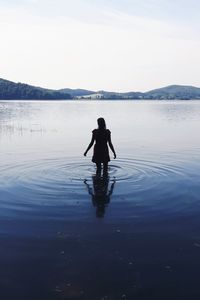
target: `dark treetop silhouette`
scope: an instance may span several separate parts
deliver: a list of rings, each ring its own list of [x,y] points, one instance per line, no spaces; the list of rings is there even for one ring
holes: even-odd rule
[[[104,119],[99,117],[97,121],[98,125],[98,129],[94,129],[92,132],[92,138],[90,144],[89,144],[87,149],[84,154],[85,157],[95,141],[93,156],[92,158],[92,162],[96,163],[97,169],[100,173],[101,169],[101,165],[103,162],[104,171],[107,172],[108,163],[110,160],[108,144],[114,155],[114,159],[116,158],[116,154],[111,140],[111,133],[109,129],[106,129],[106,124]]]

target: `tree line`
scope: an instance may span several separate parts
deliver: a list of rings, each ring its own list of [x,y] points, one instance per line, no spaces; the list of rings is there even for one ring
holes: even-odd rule
[[[3,100],[9,100],[13,99],[20,100],[46,100],[71,99],[71,95],[69,94],[51,90],[40,88],[34,87],[26,84],[18,83],[14,83],[6,80],[0,79],[0,99]]]

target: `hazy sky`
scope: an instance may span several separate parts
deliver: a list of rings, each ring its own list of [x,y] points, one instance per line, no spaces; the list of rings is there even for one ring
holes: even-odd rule
[[[54,88],[83,88],[96,90],[133,91],[144,91],[171,84],[186,84],[200,87],[200,0],[195,0],[0,0],[0,77],[18,82],[23,82],[39,86]]]

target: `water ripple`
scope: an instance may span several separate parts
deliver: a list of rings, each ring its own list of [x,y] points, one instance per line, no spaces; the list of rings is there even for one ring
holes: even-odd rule
[[[85,179],[90,180],[95,171],[94,165],[87,160],[85,161],[79,158],[67,159],[62,158],[58,159],[45,159],[38,161],[30,161],[13,165],[8,164],[1,167],[1,171],[0,180],[1,180],[0,189],[27,199],[28,195],[28,201],[44,198],[49,200],[51,199],[62,200],[62,198],[69,198],[72,194],[80,195],[84,193],[83,182]],[[165,184],[165,190],[167,187],[166,183],[170,183],[176,178],[188,180],[188,176],[184,170],[184,169],[174,165],[158,163],[151,161],[135,159],[129,159],[119,159],[110,164],[109,169],[109,176],[111,180],[114,179],[123,187],[127,186],[123,191],[124,196],[131,193],[148,191],[154,188],[157,188],[163,184]]]
[[[123,159],[118,161],[116,165],[114,164],[110,166],[110,176],[116,177],[118,181],[125,184],[127,186],[128,184],[131,188],[124,192],[132,191],[142,192],[158,187],[163,183],[165,183],[173,181],[175,177],[181,179],[186,179],[188,176],[183,168],[179,166],[158,162],[146,160],[134,159]]]

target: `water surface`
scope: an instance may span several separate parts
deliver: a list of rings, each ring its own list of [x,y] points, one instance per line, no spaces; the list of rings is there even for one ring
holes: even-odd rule
[[[33,101],[0,101],[0,236],[1,240],[0,257],[0,289],[3,299],[35,299],[39,300],[54,299],[115,299],[199,299],[200,293],[199,285],[200,241],[200,177],[200,141],[199,137],[200,125],[200,101],[104,101],[100,102],[92,101],[43,102]],[[89,142],[98,117],[104,117],[112,134],[112,138],[117,154],[117,159],[110,162],[108,176],[98,177],[95,173],[95,167],[91,161],[92,150],[85,159],[83,154]]]

